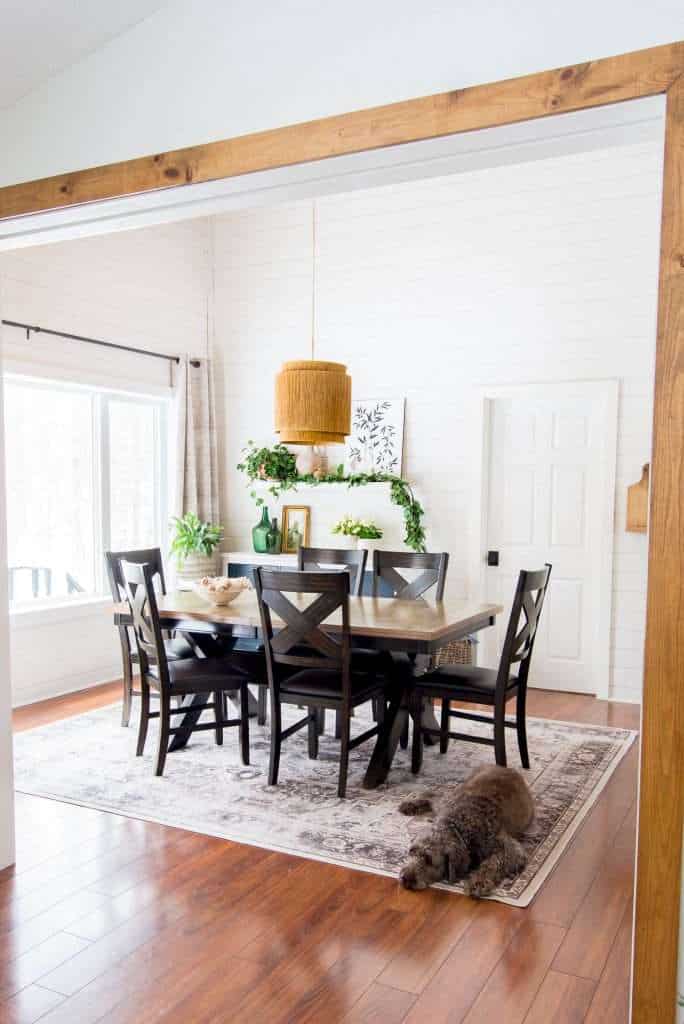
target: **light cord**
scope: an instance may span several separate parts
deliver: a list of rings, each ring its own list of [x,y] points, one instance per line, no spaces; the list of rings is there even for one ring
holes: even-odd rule
[[[317,279],[316,275],[317,253],[317,208],[315,200],[312,203],[312,301],[311,305],[312,311],[311,338],[311,359],[314,361],[316,320],[316,289]]]

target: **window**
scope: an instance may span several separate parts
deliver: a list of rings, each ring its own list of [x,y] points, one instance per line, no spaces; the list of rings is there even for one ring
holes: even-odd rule
[[[9,580],[10,602],[15,606],[29,602],[108,593],[103,554],[105,550],[166,545],[167,509],[167,404],[165,400],[109,393],[105,391],[5,377],[5,419]]]

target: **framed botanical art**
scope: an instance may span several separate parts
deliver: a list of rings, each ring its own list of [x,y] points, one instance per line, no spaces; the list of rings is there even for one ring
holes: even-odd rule
[[[287,553],[296,553],[300,546],[309,546],[310,528],[310,506],[283,506],[282,513],[282,552]]]
[[[394,399],[358,399],[352,401],[352,432],[348,439],[346,447],[346,459],[348,471],[352,473],[369,473],[380,472],[401,475],[402,465],[404,418],[404,398]]]

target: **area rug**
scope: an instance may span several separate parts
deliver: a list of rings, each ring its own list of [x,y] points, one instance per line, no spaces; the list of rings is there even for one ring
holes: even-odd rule
[[[152,775],[156,737],[151,727],[145,757],[135,758],[135,728],[120,727],[120,706],[110,706],[15,735],[15,785],[20,792],[55,799],[382,875],[396,876],[413,835],[425,828],[425,819],[410,820],[397,813],[397,805],[412,791],[462,780],[476,767],[494,762],[492,748],[452,741],[446,755],[426,746],[421,776],[411,775],[409,752],[398,751],[386,784],[370,792],[360,786],[373,744],[363,744],[351,753],[347,799],[336,797],[339,744],[329,734],[321,737],[319,757],[315,762],[307,757],[306,730],[283,743],[278,787],[267,786],[269,743],[268,727],[251,726],[251,766],[243,766],[239,759],[237,729],[227,730],[222,748],[214,745],[212,732],[197,733],[184,750],[168,755],[163,778]],[[634,731],[529,718],[527,726],[532,769],[525,774],[536,800],[536,821],[524,840],[530,859],[522,875],[501,884],[492,898],[521,908],[530,904],[636,737]],[[509,764],[519,768],[514,732],[509,738]],[[363,731],[369,724],[360,716],[353,719],[353,732]],[[444,884],[439,886],[459,894],[461,886]],[[482,727],[463,721],[463,729]]]

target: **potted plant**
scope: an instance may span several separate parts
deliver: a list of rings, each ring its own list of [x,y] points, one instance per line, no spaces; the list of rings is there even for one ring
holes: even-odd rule
[[[294,488],[298,479],[296,456],[282,444],[277,444],[270,448],[265,446],[257,447],[253,441],[248,441],[243,451],[242,461],[237,465],[237,469],[247,475],[250,484],[260,481],[268,482],[268,492],[277,500],[284,491]],[[250,492],[258,507],[264,504],[264,498],[257,495],[256,489]]]
[[[332,533],[349,537],[353,539],[358,550],[364,548],[371,549],[367,541],[381,539],[383,535],[382,530],[372,521],[345,516],[336,523],[332,529]]]
[[[188,512],[182,518],[174,517],[172,521],[174,529],[170,550],[177,560],[177,584],[188,584],[205,576],[213,576],[215,572],[215,553],[223,534],[222,526],[203,521],[193,512]]]

